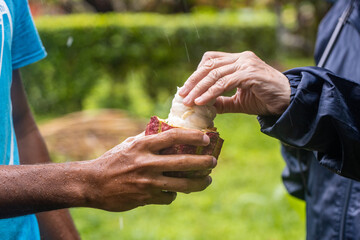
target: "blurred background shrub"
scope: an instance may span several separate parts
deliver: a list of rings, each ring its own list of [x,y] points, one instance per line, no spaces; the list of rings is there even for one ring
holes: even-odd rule
[[[105,108],[118,108],[129,110],[135,114],[147,117],[152,114],[163,116],[168,110],[171,98],[175,91],[195,69],[203,53],[210,50],[233,52],[252,50],[262,58],[270,62],[281,70],[287,65],[282,59],[289,56],[307,58],[312,56],[317,25],[329,6],[322,0],[303,1],[294,0],[176,0],[49,0],[45,2],[41,0],[30,0],[30,6],[42,39],[49,54],[47,60],[22,70],[31,104],[36,114],[55,116],[84,109]]]
[[[121,108],[142,116],[148,116],[153,113],[163,115],[163,111],[168,111],[168,104],[176,90],[176,86],[181,86],[195,69],[203,54],[209,50],[232,52],[239,52],[247,50],[252,50],[265,60],[276,58],[277,50],[276,38],[273,21],[274,15],[266,11],[251,12],[247,11],[243,14],[227,13],[180,15],[175,16],[152,14],[121,14],[91,15],[87,14],[37,18],[36,23],[45,47],[49,53],[47,59],[24,69],[23,75],[30,102],[36,113],[42,115],[46,114],[57,115],[84,109],[101,108]]]
[[[329,7],[329,2],[335,2],[332,0],[257,0],[135,0],[48,0],[45,5],[43,0],[30,0],[34,15],[38,14],[59,13],[63,14],[89,12],[154,12],[166,14],[181,13],[210,12],[214,12],[235,11],[239,9],[249,8],[256,9],[266,9],[272,11],[276,16],[276,28],[278,44],[284,48],[290,47],[308,55],[312,54],[317,26]]]

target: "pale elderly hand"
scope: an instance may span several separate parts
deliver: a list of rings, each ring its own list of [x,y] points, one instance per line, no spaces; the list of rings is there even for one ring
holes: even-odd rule
[[[280,72],[268,65],[253,53],[248,51],[247,52],[237,53],[209,52],[205,53],[197,69],[189,78],[181,89],[180,94],[184,98],[184,104],[189,106],[194,105],[203,105],[211,101],[216,99],[215,105],[218,113],[233,113],[238,112],[259,115],[277,115],[282,113],[288,106],[290,102],[290,86],[287,77]],[[225,92],[230,91],[237,88],[236,93],[231,97],[220,96]]]

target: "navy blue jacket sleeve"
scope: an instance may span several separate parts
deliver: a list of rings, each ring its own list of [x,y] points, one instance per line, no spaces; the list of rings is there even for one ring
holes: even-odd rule
[[[308,188],[307,187],[308,178],[310,162],[314,157],[314,153],[301,149],[282,144],[281,147],[281,153],[286,163],[286,165],[282,173],[282,178],[284,185],[288,192],[290,194],[295,197],[300,199],[305,200],[305,195]]]
[[[289,80],[291,88],[291,104],[281,116],[259,116],[258,118],[262,132],[278,139],[284,143],[292,146],[310,151],[315,151],[317,158],[320,163],[338,174],[358,180],[360,180],[360,136],[359,132],[360,114],[360,84],[353,80],[341,78],[326,69],[314,67],[306,67],[289,70],[285,74]]]

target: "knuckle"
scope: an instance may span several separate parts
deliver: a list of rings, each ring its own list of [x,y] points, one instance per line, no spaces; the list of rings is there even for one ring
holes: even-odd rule
[[[247,51],[243,52],[244,55],[248,57],[255,57],[256,56],[254,52],[250,51]]]
[[[254,65],[250,65],[247,67],[247,71],[250,73],[254,73],[256,71],[256,67],[252,66]]]
[[[217,79],[221,78],[221,72],[217,69],[215,69],[211,71],[209,75],[210,78],[215,80],[219,80]]]
[[[211,58],[212,54],[212,51],[208,51],[204,53],[203,58],[206,59]]]
[[[250,65],[248,61],[246,61],[244,62],[239,65],[240,69],[240,70],[244,70],[248,68]]]
[[[142,191],[145,192],[151,188],[154,184],[155,183],[151,180],[147,178],[140,178],[139,180],[138,178],[137,184],[137,188]]]
[[[216,84],[216,88],[219,89],[225,89],[227,85],[227,79],[224,77],[223,77],[219,79],[218,80]],[[214,88],[210,88],[209,91],[213,93],[216,89]]]
[[[123,142],[127,142],[128,143],[132,142],[137,138],[133,137],[129,137]]]
[[[132,147],[138,149],[144,149],[146,146],[147,138],[137,138],[139,139],[135,139],[131,144]]]
[[[205,67],[209,69],[213,68],[216,64],[216,59],[210,58],[211,59],[207,59],[204,64],[204,68]]]

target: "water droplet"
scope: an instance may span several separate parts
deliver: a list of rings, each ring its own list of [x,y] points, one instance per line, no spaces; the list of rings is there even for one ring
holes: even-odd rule
[[[123,230],[124,227],[123,218],[121,215],[119,218],[119,224],[120,230]]]
[[[74,40],[72,36],[69,36],[67,40],[66,46],[69,47],[71,47],[73,43]]]
[[[188,62],[190,62],[190,58],[187,46],[186,42],[184,40],[184,44],[187,56],[188,60]]]
[[[164,34],[166,38],[169,45],[170,46],[171,46],[171,42],[169,37],[167,33],[166,32],[165,30],[164,33]]]
[[[195,23],[196,22],[192,22],[195,28],[197,35],[198,39],[200,39],[200,37],[198,29]]]

